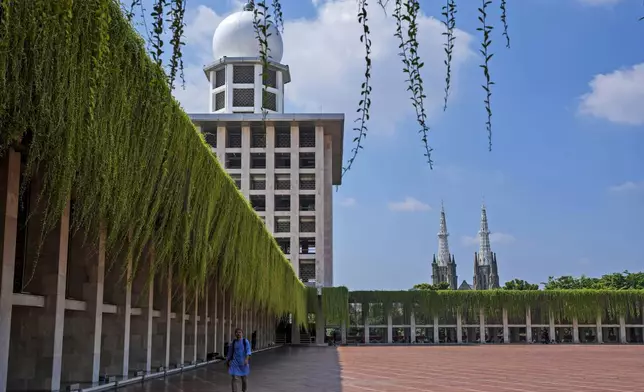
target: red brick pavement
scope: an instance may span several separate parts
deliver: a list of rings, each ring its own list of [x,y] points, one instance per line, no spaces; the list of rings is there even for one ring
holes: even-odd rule
[[[415,346],[327,347],[288,347],[257,354],[252,361],[248,392],[495,392],[644,392],[644,346],[536,345],[484,345],[480,346]],[[123,392],[203,392],[230,391],[230,380],[222,364],[216,364],[193,371],[124,388]]]
[[[484,346],[471,346],[427,347],[419,346],[397,347],[344,347],[339,350],[342,380],[342,392],[386,392],[390,391],[457,392],[644,392],[644,346],[531,345],[488,345]]]

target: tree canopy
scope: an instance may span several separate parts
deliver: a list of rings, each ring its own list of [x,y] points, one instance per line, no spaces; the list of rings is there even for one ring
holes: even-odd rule
[[[414,285],[412,289],[410,290],[427,291],[446,290],[450,290],[450,288],[449,283],[445,282],[441,282],[437,284],[436,285],[427,283],[422,283]]]
[[[644,289],[644,272],[636,272],[632,273],[627,270],[622,273],[618,273],[606,274],[599,278],[590,277],[583,275],[579,277],[568,276],[554,277],[549,277],[547,282],[543,283],[546,290],[552,290],[557,289],[561,290],[572,289],[602,289],[615,290],[638,289]]]
[[[503,287],[504,290],[538,290],[540,285],[536,284],[532,284],[526,281],[521,279],[516,278],[512,280],[505,282],[505,283]]]

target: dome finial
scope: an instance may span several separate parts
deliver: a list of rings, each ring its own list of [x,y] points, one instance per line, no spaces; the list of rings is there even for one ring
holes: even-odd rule
[[[243,10],[246,11],[253,11],[254,9],[254,1],[252,0],[250,0],[244,5]]]

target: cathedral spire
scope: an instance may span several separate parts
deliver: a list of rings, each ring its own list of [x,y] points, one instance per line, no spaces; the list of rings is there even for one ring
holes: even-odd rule
[[[440,227],[438,235],[439,249],[438,259],[437,261],[439,266],[446,266],[450,263],[451,259],[451,255],[449,249],[448,239],[449,233],[447,232],[446,217],[443,203],[441,201]]]
[[[489,265],[492,261],[492,253],[490,245],[490,232],[488,227],[488,223],[485,204],[483,204],[481,211],[481,220],[479,233],[479,239],[480,243],[478,255],[478,265]]]

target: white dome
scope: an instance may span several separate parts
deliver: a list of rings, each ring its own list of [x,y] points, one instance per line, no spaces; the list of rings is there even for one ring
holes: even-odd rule
[[[224,19],[214,31],[212,47],[215,60],[219,60],[223,57],[261,57],[260,50],[260,46],[256,34],[253,22],[254,18],[254,12],[245,10],[231,15]],[[279,63],[283,55],[283,42],[281,36],[275,26],[271,25],[269,29],[268,45],[269,49],[268,55],[269,59]]]

